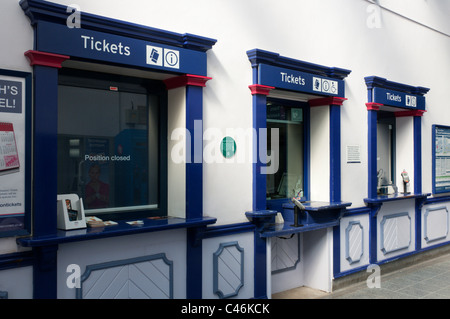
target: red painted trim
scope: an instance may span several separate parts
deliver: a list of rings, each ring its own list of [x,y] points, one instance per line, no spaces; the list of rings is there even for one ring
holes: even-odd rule
[[[50,53],[37,51],[33,50],[29,50],[24,53],[25,56],[29,59],[31,67],[32,66],[37,65],[41,66],[45,66],[57,68],[61,68],[62,67],[61,63],[71,58],[69,56],[62,55]]]
[[[275,87],[268,86],[257,84],[253,84],[255,85],[250,85],[249,88],[251,90],[251,94],[254,95],[258,94],[263,95],[269,95],[271,90],[275,89]]]
[[[424,110],[411,110],[409,111],[403,111],[395,112],[395,117],[400,117],[415,116],[422,117],[426,111]]]
[[[186,75],[179,76],[171,78],[164,80],[164,82],[168,90],[187,86],[192,86],[205,87],[207,81],[212,79],[212,78],[204,76],[186,74]]]
[[[371,102],[373,103],[366,103],[367,110],[379,111],[381,106],[383,106],[383,104],[375,103]]]
[[[344,101],[348,100],[346,98],[338,97],[324,97],[326,98],[321,98],[310,100],[308,102],[310,107],[320,106],[329,105],[333,105],[342,106],[344,102]]]

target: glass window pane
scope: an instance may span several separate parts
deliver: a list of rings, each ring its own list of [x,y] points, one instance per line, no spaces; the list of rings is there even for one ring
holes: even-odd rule
[[[395,119],[390,116],[380,116],[377,122],[377,175],[378,183],[377,187],[379,188],[383,186],[391,185],[395,184],[395,178],[394,165],[395,161],[394,142],[394,135]]]
[[[158,208],[159,162],[159,102],[157,96],[135,92],[66,85],[60,85],[58,107],[58,194],[76,193],[82,198],[87,214],[111,213],[117,211],[125,211]]]
[[[289,198],[295,196],[303,196],[303,180],[304,176],[303,169],[304,145],[304,133],[303,112],[303,108],[290,107],[275,103],[269,102],[267,105],[267,120],[268,138],[267,144],[268,154],[272,155],[272,152],[279,152],[279,169],[273,174],[267,175],[267,199]],[[272,141],[272,134],[273,130],[278,130],[279,141]]]

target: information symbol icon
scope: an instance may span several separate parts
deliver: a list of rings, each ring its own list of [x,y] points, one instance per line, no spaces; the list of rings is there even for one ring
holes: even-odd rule
[[[165,56],[165,65],[168,66],[173,67],[177,67],[179,60],[177,52],[167,50]]]

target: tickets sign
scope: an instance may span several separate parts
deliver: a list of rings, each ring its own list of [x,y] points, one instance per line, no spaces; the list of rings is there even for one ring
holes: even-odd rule
[[[420,95],[409,94],[402,92],[375,87],[373,94],[373,102],[381,104],[396,107],[410,109],[425,110],[425,97]]]
[[[259,69],[259,84],[275,87],[281,89],[289,90],[320,95],[343,97],[345,96],[345,84],[343,80],[321,76],[309,73],[264,64],[260,64]]]
[[[154,43],[139,39],[122,36],[80,28],[68,28],[67,26],[41,21],[38,25],[39,40],[37,43],[37,50],[52,53],[93,60],[110,62],[132,66],[190,74],[206,76],[206,53],[204,52]]]

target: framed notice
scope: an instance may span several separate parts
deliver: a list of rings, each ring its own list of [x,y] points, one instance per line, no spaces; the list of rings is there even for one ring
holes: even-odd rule
[[[31,74],[29,73],[0,69],[0,237],[23,235],[28,234],[30,215],[30,196],[31,190],[30,159],[30,124],[29,114],[31,99]]]
[[[432,130],[433,128],[432,140],[433,150],[432,157],[433,161],[432,174],[432,185],[434,194],[445,193],[450,192],[450,126],[433,125]]]

